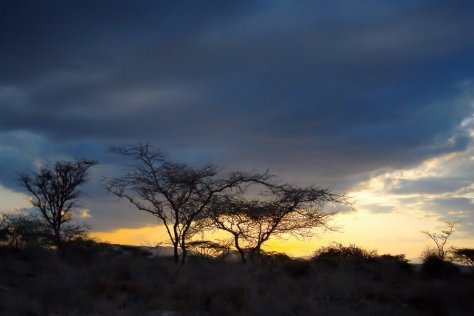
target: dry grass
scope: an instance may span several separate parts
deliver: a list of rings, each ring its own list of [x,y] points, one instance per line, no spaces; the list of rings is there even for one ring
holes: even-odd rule
[[[318,257],[307,261],[287,258],[283,256],[264,258],[261,262],[245,265],[194,257],[182,268],[177,267],[170,258],[149,258],[140,254],[130,255],[118,255],[99,246],[93,249],[80,249],[70,252],[63,258],[44,250],[33,249],[14,252],[2,251],[0,265],[0,315],[51,315],[172,315],[172,311],[180,315],[414,315],[471,315],[474,308],[474,278],[472,274],[457,273],[441,277],[429,275],[414,270],[400,257],[380,256]]]

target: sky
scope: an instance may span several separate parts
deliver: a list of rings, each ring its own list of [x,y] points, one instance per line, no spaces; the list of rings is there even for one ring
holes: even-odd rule
[[[353,243],[385,253],[403,253],[415,258],[430,244],[420,231],[440,231],[445,221],[459,221],[450,245],[474,247],[474,144],[474,1],[375,0],[307,1],[45,1],[1,0],[0,10],[0,212],[18,212],[29,207],[28,197],[17,181],[19,171],[34,170],[59,160],[86,158],[99,160],[99,164],[91,170],[81,208],[75,212],[90,224],[95,235],[114,242],[142,244],[162,241],[165,235],[154,218],[107,194],[102,179],[119,175],[123,161],[109,152],[111,146],[148,142],[158,147],[172,159],[198,166],[208,162],[228,170],[270,170],[278,179],[301,185],[313,184],[353,196],[354,210],[343,209],[334,219],[340,230],[309,240],[272,240],[268,247],[297,255],[309,255],[319,246],[332,242]]]

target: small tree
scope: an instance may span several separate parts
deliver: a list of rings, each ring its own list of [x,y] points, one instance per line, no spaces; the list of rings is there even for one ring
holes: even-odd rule
[[[0,238],[7,246],[18,249],[27,247],[28,246],[42,244],[47,236],[47,228],[42,220],[36,216],[20,214],[3,214],[0,223]]]
[[[219,177],[217,168],[211,165],[200,167],[193,167],[186,164],[177,163],[170,160],[160,151],[147,144],[140,144],[124,148],[115,148],[113,151],[132,160],[133,164],[126,172],[124,176],[110,179],[106,183],[107,190],[112,193],[127,200],[138,209],[149,213],[155,216],[163,223],[174,250],[175,261],[179,262],[178,248],[182,251],[181,263],[185,262],[188,248],[187,244],[195,234],[201,232],[203,228],[198,220],[203,214],[206,207],[216,199],[218,195],[226,194],[230,191],[240,190],[248,183],[256,181],[263,181],[269,178],[268,174],[253,174],[241,172],[234,172],[224,177]]]
[[[208,217],[212,220],[215,227],[231,234],[234,240],[234,245],[240,255],[242,262],[246,262],[246,247],[250,252],[250,256],[254,258],[260,254],[262,245],[272,236],[279,237],[290,235],[298,238],[311,237],[316,233],[314,228],[332,229],[328,224],[334,213],[323,209],[327,203],[345,203],[345,197],[337,195],[326,189],[312,187],[302,188],[291,185],[275,185],[264,183],[265,191],[260,195],[261,199],[246,198],[242,193],[231,197],[227,196],[219,200],[210,208]]]
[[[239,255],[243,263],[246,263],[246,256],[247,248],[250,248],[249,242],[247,242],[247,232],[251,231],[254,228],[255,224],[251,217],[247,215],[252,207],[254,210],[257,206],[256,203],[232,198],[228,196],[225,196],[220,199],[216,199],[211,207],[207,210],[208,214],[201,219],[208,224],[205,226],[217,229],[222,230],[232,235],[233,244]]]
[[[446,228],[441,231],[441,233],[433,233],[426,231],[422,231],[422,233],[431,239],[435,244],[436,248],[434,249],[434,253],[439,259],[443,260],[445,259],[447,255],[447,251],[445,249],[446,244],[449,238],[453,233],[454,231],[454,227],[457,222],[453,222],[447,221],[446,223],[445,221]]]
[[[80,235],[84,233],[88,227],[84,225],[74,224],[71,221],[73,216],[72,211],[79,206],[79,199],[81,195],[79,188],[87,179],[87,173],[90,167],[94,166],[97,162],[90,160],[77,160],[73,161],[60,161],[55,163],[53,167],[42,167],[39,172],[34,172],[22,174],[19,176],[20,184],[32,195],[31,204],[39,210],[43,222],[47,225],[51,242],[60,250],[65,241]]]
[[[231,248],[229,243],[220,241],[221,242],[216,242],[205,240],[195,240],[197,241],[192,241],[188,243],[189,249],[195,253],[203,257],[210,258],[224,258],[229,252]]]
[[[458,262],[466,265],[470,267],[473,272],[474,270],[474,249],[472,248],[456,248],[452,250],[452,259],[456,262]]]

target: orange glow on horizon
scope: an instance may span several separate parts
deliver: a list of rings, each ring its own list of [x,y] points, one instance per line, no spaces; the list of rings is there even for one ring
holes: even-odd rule
[[[363,211],[340,214],[335,217],[334,224],[342,228],[338,231],[321,233],[317,237],[302,240],[290,237],[283,239],[273,238],[263,245],[265,250],[281,252],[296,257],[309,257],[320,247],[329,245],[334,242],[341,243],[345,245],[354,244],[368,250],[375,250],[380,254],[405,254],[408,259],[414,259],[419,258],[421,254],[427,247],[433,245],[421,234],[421,230],[435,230],[439,225],[435,218],[424,216],[420,213],[413,212],[409,213],[398,213],[376,214]],[[109,232],[94,232],[90,235],[104,241],[119,244],[134,245],[155,246],[159,244],[163,246],[171,246],[163,225],[156,225],[139,228],[124,228]],[[456,239],[454,237],[448,241],[448,246],[465,247],[474,247],[474,240]],[[227,233],[220,232],[210,234],[208,238],[212,240],[221,240],[231,238]]]
[[[166,233],[162,225],[156,225],[154,226],[149,226],[138,228],[123,228],[119,229],[109,232],[92,232],[91,235],[92,237],[97,238],[102,241],[116,244],[131,245],[151,246],[155,246],[161,242],[167,243],[167,238]]]

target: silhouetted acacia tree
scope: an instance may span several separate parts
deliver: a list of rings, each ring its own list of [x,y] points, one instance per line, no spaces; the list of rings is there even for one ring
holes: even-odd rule
[[[256,224],[248,214],[251,208],[256,208],[258,203],[251,201],[249,202],[244,200],[233,198],[229,196],[225,196],[220,199],[216,199],[212,205],[208,210],[207,215],[202,217],[202,222],[205,222],[207,227],[216,228],[227,232],[232,235],[233,245],[238,252],[243,263],[246,263],[246,248],[250,247],[246,241],[247,239],[247,232],[253,229]]]
[[[71,223],[73,209],[79,206],[79,199],[81,195],[79,187],[87,181],[87,173],[90,167],[95,165],[96,161],[80,159],[82,160],[62,161],[57,162],[51,167],[42,167],[39,172],[34,172],[22,174],[19,176],[20,184],[32,195],[31,204],[39,210],[41,218],[48,228],[48,234],[52,243],[60,250],[65,242],[77,236],[83,235],[89,226]]]
[[[474,272],[474,249],[472,248],[456,248],[452,250],[452,259],[456,262],[458,262],[466,265],[470,267],[473,272]]]
[[[175,261],[179,262],[179,248],[182,252],[181,264],[185,262],[187,254],[187,243],[193,236],[204,228],[197,219],[201,217],[206,207],[220,195],[224,195],[231,191],[240,190],[247,184],[254,181],[265,181],[269,177],[267,173],[262,174],[238,172],[234,172],[219,178],[217,168],[211,165],[200,167],[193,167],[186,164],[177,163],[170,160],[160,151],[147,144],[139,144],[125,148],[115,148],[113,151],[130,159],[134,163],[126,172],[124,176],[111,179],[107,181],[106,186],[108,191],[118,196],[126,199],[138,209],[149,213],[155,216],[163,223],[174,250]]]
[[[188,246],[190,250],[199,255],[203,257],[214,258],[222,258],[226,256],[230,252],[231,246],[228,242],[215,242],[207,240],[197,240],[188,242]]]
[[[446,246],[447,241],[454,231],[454,227],[457,222],[453,222],[447,221],[446,223],[445,221],[446,228],[442,230],[441,229],[441,233],[433,233],[426,231],[422,231],[422,233],[431,239],[435,244],[436,248],[434,253],[439,259],[443,260],[446,258],[447,252],[445,249],[445,244]]]
[[[345,197],[333,193],[329,190],[312,187],[303,188],[291,185],[274,185],[266,183],[260,199],[248,197],[243,193],[226,196],[216,200],[208,210],[209,214],[204,220],[211,220],[213,225],[218,229],[226,231],[233,236],[234,245],[240,255],[242,262],[246,262],[246,252],[249,251],[252,259],[260,255],[262,246],[271,236],[280,237],[291,235],[298,238],[315,236],[315,228],[332,229],[328,224],[330,220],[335,213],[331,211],[326,211],[325,206],[329,203],[346,203]]]

